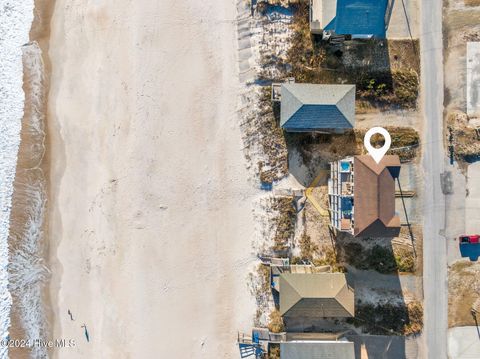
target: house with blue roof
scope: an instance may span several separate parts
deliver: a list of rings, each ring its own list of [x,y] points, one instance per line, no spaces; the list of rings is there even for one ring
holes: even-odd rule
[[[389,9],[391,6],[389,0],[310,0],[310,28],[312,33],[327,36],[335,34],[338,35],[350,35],[354,38],[385,38],[388,25]]]
[[[283,83],[281,89],[280,127],[289,132],[308,132],[343,133],[345,130],[353,128],[355,124],[355,85],[312,84],[296,83]]]

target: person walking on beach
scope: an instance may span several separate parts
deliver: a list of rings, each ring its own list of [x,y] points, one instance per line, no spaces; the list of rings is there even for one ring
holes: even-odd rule
[[[89,342],[89,334],[86,326],[85,323],[80,327],[84,328],[84,334],[86,338],[87,342]]]

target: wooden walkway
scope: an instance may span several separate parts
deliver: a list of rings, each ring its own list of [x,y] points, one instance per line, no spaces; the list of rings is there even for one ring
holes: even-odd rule
[[[322,180],[326,179],[329,173],[329,170],[323,169],[322,169],[315,179],[311,183],[306,190],[306,196],[307,198],[310,202],[314,206],[321,216],[328,217],[329,215],[329,211],[321,206],[316,199],[312,193],[314,189]]]

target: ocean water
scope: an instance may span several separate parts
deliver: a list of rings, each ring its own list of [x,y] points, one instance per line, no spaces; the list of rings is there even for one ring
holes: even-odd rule
[[[8,338],[11,319],[12,296],[10,288],[17,288],[17,285],[10,286],[12,269],[9,262],[9,258],[19,259],[9,254],[10,223],[12,210],[12,201],[14,190],[14,183],[17,166],[17,161],[24,110],[25,95],[23,89],[23,60],[25,49],[24,45],[29,42],[29,33],[33,18],[33,0],[0,0],[0,339]],[[0,358],[8,358],[8,352],[6,347],[0,345]],[[39,198],[44,188],[40,192],[36,190],[31,193],[32,198]],[[25,281],[26,274],[13,279]],[[33,203],[38,201],[33,200],[32,205],[27,211],[35,210]],[[37,210],[43,211],[44,204],[42,204]],[[26,268],[33,268],[29,263]]]

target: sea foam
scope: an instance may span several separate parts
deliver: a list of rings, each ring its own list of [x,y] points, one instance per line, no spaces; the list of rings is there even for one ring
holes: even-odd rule
[[[8,287],[8,265],[9,251],[8,246],[10,215],[12,203],[13,185],[16,171],[17,157],[20,141],[21,124],[24,106],[23,78],[22,45],[29,42],[29,32],[33,19],[33,0],[0,0],[0,340],[7,337],[10,324],[10,311],[12,300]],[[0,358],[8,358],[8,349],[0,344]]]

